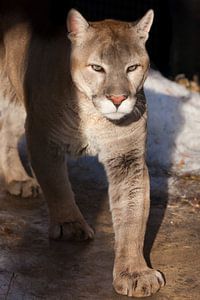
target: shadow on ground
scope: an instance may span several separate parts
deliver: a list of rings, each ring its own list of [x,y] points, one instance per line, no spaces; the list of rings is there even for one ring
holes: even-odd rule
[[[80,162],[70,164],[71,178],[78,202],[89,223],[95,228],[96,234],[95,240],[89,243],[49,242],[48,235],[48,216],[46,203],[41,197],[34,199],[22,199],[9,196],[1,188],[0,197],[1,210],[0,215],[0,247],[1,251],[0,266],[0,299],[18,300],[41,299],[55,300],[60,299],[84,299],[99,300],[103,299],[110,300],[126,299],[125,297],[116,295],[112,288],[112,270],[114,255],[113,248],[114,238],[107,196],[107,187],[106,180],[98,180],[99,176],[93,176],[93,181],[87,162]],[[151,262],[154,267],[165,273],[167,284],[158,294],[148,299],[169,300],[198,299],[200,293],[199,280],[200,273],[199,248],[200,235],[199,230],[200,225],[199,208],[199,201],[197,197],[200,193],[199,182],[193,179],[186,179],[172,180],[171,185],[175,196],[171,197],[164,215],[163,208],[158,195],[153,198],[146,242],[147,256],[149,256],[148,250],[152,247],[151,256]],[[103,172],[93,158],[92,164],[96,172]],[[162,224],[160,224],[162,214],[164,218]],[[158,234],[154,235],[160,226]],[[79,179],[76,175],[78,170]],[[190,195],[185,193],[191,191]]]

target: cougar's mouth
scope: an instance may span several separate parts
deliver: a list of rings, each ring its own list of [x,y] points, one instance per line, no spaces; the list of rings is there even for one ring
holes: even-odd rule
[[[96,108],[102,115],[108,119],[113,120],[118,120],[123,118],[126,116],[131,114],[134,109],[135,104],[136,102],[136,98],[132,96],[126,97],[128,98],[121,103],[117,105],[105,97],[101,97],[101,98],[94,95],[92,98],[93,103]]]
[[[118,111],[111,113],[104,113],[104,116],[109,119],[112,120],[118,120],[123,118],[128,114],[117,112]]]

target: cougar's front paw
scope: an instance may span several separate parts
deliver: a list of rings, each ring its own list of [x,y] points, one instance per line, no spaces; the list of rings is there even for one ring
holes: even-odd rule
[[[24,181],[20,181],[14,180],[8,183],[7,183],[6,187],[8,191],[11,195],[20,196],[24,198],[30,197],[34,197],[38,196],[39,193],[41,193],[41,191],[40,187],[37,182],[36,179],[32,178],[31,178]]]
[[[90,240],[94,238],[94,232],[92,228],[85,222],[74,221],[72,222],[65,222],[61,224],[51,224],[49,230],[49,235],[51,239],[55,239],[56,240],[60,239],[67,240],[74,240],[81,241]]]
[[[120,272],[119,274],[114,275],[114,278],[113,285],[117,293],[131,297],[146,297],[151,295],[157,292],[161,287],[165,285],[165,281],[162,274],[160,272],[153,269],[147,268],[146,270],[135,272],[130,273],[125,270]]]

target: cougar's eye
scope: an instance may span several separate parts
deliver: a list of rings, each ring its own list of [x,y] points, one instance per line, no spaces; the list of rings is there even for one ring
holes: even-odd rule
[[[94,71],[99,72],[105,72],[103,67],[99,65],[93,64],[92,63],[91,67]]]
[[[129,66],[127,69],[127,73],[135,71],[140,65],[141,64],[136,64]]]

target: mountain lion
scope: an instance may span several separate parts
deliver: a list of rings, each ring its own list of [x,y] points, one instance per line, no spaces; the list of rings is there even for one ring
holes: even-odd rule
[[[120,294],[137,297],[149,296],[159,290],[164,284],[164,279],[160,272],[147,267],[143,254],[143,244],[149,209],[149,176],[145,161],[146,128],[147,114],[143,86],[149,67],[149,59],[145,48],[145,44],[153,19],[153,10],[148,11],[140,21],[134,23],[109,20],[88,23],[78,11],[73,9],[69,12],[67,20],[68,38],[64,29],[51,35],[41,33],[20,17],[8,15],[1,18],[0,41],[0,91],[6,103],[1,118],[1,153],[0,158],[7,188],[10,193],[24,197],[36,195],[40,186],[48,203],[50,218],[49,234],[52,239],[67,239],[73,236],[91,240],[95,234],[86,222],[75,202],[66,168],[66,154],[76,157],[82,155],[98,155],[100,161],[104,164],[108,179],[110,204],[115,235],[115,258],[113,274],[113,284],[116,291]],[[31,165],[37,180],[29,176],[22,167],[17,148],[20,138],[24,132],[24,123]]]

